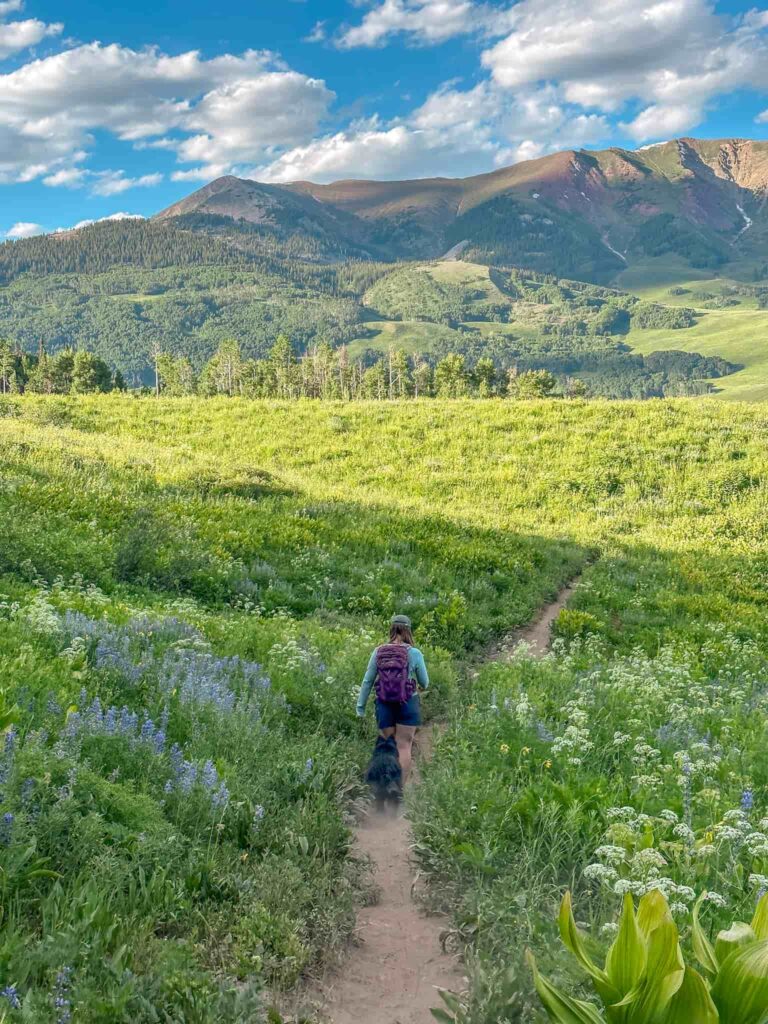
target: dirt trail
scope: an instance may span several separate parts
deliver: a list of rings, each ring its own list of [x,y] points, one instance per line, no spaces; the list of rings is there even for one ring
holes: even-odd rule
[[[543,656],[548,651],[551,641],[551,627],[563,608],[568,604],[579,583],[580,578],[576,578],[562,589],[555,600],[541,608],[537,617],[525,626],[514,631],[504,638],[488,655],[485,660],[504,660],[510,656],[517,644],[524,641],[529,647],[529,653],[537,657]]]
[[[465,981],[458,960],[442,950],[441,936],[448,923],[443,917],[426,914],[412,898],[413,870],[409,861],[411,838],[409,823],[405,817],[389,818],[372,813],[357,828],[356,844],[360,852],[371,858],[380,892],[378,904],[360,910],[356,933],[357,943],[339,972],[324,979],[320,999],[322,1016],[332,1024],[430,1024],[433,1020],[429,1010],[442,1004],[436,989],[461,990]],[[572,583],[527,626],[508,636],[490,655],[500,659],[507,657],[516,643],[525,640],[537,656],[545,653],[549,645],[551,624],[569,599],[576,584]],[[430,757],[431,732],[428,726],[417,737],[416,761]],[[411,784],[419,784],[417,767]]]

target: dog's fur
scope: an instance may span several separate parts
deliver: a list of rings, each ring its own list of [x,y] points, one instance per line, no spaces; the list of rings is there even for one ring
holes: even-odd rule
[[[393,808],[397,807],[402,799],[402,772],[395,737],[384,738],[380,736],[377,740],[366,775],[366,780],[370,786],[376,803],[377,809],[383,811],[389,806]]]

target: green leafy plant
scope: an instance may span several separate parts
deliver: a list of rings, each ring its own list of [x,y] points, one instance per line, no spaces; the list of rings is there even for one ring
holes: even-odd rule
[[[558,1024],[737,1024],[764,1024],[768,1019],[768,895],[762,897],[750,926],[736,921],[731,928],[720,932],[713,947],[700,925],[697,906],[693,927],[693,950],[705,974],[684,963],[679,934],[665,897],[659,890],[653,890],[641,898],[636,912],[632,895],[626,894],[617,937],[609,950],[603,969],[596,965],[588,953],[573,916],[570,892],[564,897],[559,917],[560,934],[565,945],[588,973],[605,1012],[602,1016],[595,1005],[574,998],[559,990],[539,974],[533,954],[527,953],[536,989],[550,1019]]]

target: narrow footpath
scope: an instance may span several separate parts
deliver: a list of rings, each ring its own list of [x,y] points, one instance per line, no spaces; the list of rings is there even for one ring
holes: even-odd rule
[[[437,989],[462,990],[465,981],[460,963],[442,949],[441,936],[449,924],[444,917],[426,914],[412,898],[414,876],[409,857],[411,841],[410,825],[405,817],[388,818],[371,813],[356,830],[356,844],[361,853],[371,858],[380,895],[377,904],[359,911],[355,946],[339,971],[326,977],[321,989],[321,1012],[329,1024],[431,1024],[431,1008],[441,1005]],[[521,640],[528,644],[532,653],[540,657],[549,648],[551,625],[577,586],[575,581],[562,590],[555,601],[543,607],[538,617],[525,627],[509,635],[489,653],[489,659],[504,660]],[[431,735],[429,726],[417,735],[415,772],[410,785],[418,784],[418,761],[430,756]]]

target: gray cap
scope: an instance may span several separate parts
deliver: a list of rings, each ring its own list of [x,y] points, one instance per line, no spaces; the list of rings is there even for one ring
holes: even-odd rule
[[[412,626],[411,621],[409,617],[401,614],[397,614],[392,617],[391,621],[391,625],[398,625],[405,626],[409,628]]]

